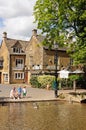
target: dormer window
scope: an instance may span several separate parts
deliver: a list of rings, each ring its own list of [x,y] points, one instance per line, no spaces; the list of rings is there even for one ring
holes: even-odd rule
[[[14,47],[13,50],[14,53],[22,53],[22,52],[21,48]]]
[[[12,46],[12,49],[13,53],[24,53],[22,46],[19,41],[15,41],[17,42]]]

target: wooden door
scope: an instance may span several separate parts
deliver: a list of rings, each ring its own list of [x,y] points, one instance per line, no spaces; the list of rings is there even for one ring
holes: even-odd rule
[[[25,74],[25,83],[28,83],[28,71],[26,71]]]

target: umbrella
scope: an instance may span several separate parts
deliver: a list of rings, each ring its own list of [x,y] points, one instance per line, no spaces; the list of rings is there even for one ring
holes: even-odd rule
[[[84,73],[84,71],[83,71],[78,69],[74,71],[71,73],[80,74]]]

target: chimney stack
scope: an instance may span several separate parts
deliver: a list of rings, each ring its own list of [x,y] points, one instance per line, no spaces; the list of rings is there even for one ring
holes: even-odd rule
[[[7,37],[7,33],[5,32],[3,32],[3,38],[6,39]]]
[[[33,29],[32,32],[32,34],[33,36],[37,36],[37,29]]]

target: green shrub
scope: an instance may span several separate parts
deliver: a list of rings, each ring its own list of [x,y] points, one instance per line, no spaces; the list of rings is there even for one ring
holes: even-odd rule
[[[71,89],[72,88],[72,84],[73,84],[71,80],[69,78],[67,79],[61,78],[63,79],[58,78],[59,84],[59,89]]]
[[[78,80],[80,76],[78,75],[72,75],[68,77],[71,79],[69,80],[73,81]]]
[[[52,87],[52,83],[54,79],[54,76],[48,75],[41,75],[43,76],[38,76],[38,81],[41,85],[41,88],[46,88],[47,84],[51,85],[49,86]]]
[[[81,75],[81,77],[80,75],[77,81],[77,87],[86,89],[86,82],[85,77]]]
[[[46,88],[47,84],[49,84],[51,88],[52,84],[53,80],[54,80],[54,76],[46,75],[42,75],[40,76],[31,76],[30,83],[32,86],[32,87],[41,88]]]
[[[32,87],[40,88],[41,86],[41,85],[38,81],[38,76],[31,76],[30,81],[30,85],[31,83]]]
[[[69,77],[72,82],[75,81],[76,81],[76,84],[77,88],[86,88],[83,86],[86,86],[86,82],[84,76],[82,75],[72,75]]]

